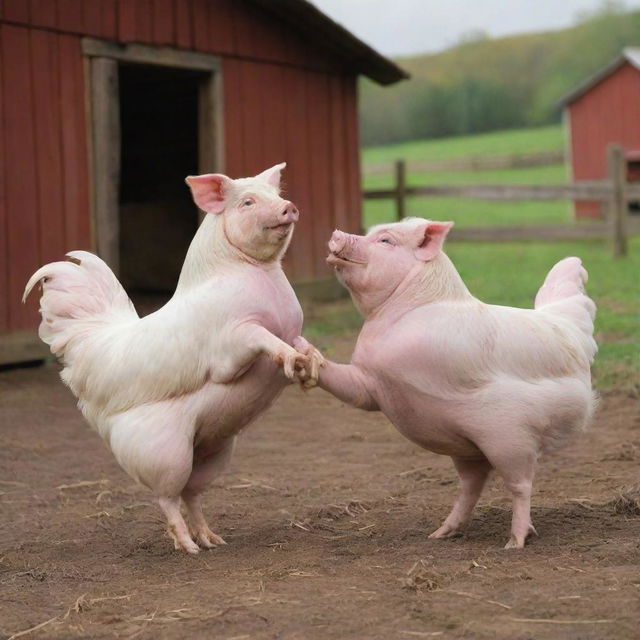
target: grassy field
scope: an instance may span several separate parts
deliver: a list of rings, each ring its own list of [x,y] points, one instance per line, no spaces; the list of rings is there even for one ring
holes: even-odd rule
[[[580,256],[590,275],[588,290],[598,305],[596,337],[601,349],[594,368],[595,382],[600,389],[640,387],[640,237],[631,239],[628,258],[614,259],[607,244],[598,240],[569,243],[451,243],[446,248],[472,293],[485,302],[530,308],[536,293],[549,269],[559,260],[570,255]],[[364,162],[379,163],[402,157],[426,160],[460,157],[471,154],[492,155],[561,148],[563,134],[558,126],[539,129],[496,133],[471,137],[418,142],[385,148],[368,149],[363,152]],[[548,223],[571,220],[569,205],[565,203],[492,203],[447,199],[423,199],[410,202],[408,213],[434,219],[453,220],[460,226],[482,224]],[[484,172],[450,172],[409,177],[416,183],[472,182],[497,183],[514,182],[531,183],[562,182],[566,170],[561,166]],[[328,347],[335,336],[355,332],[362,322],[348,302],[325,310],[321,317],[309,316],[307,327],[309,337]],[[385,212],[378,202],[365,205],[365,225],[393,219],[392,208]],[[367,186],[385,184],[377,177],[367,179]]]
[[[492,156],[562,150],[564,143],[564,135],[561,125],[534,129],[518,130],[436,140],[421,141],[363,150],[362,166],[391,162],[398,159],[430,161],[448,160],[472,156]],[[569,202],[496,203],[450,198],[410,198],[407,207],[409,214],[437,219],[453,220],[459,226],[511,224],[544,224],[569,222],[572,212]],[[560,184],[567,181],[567,171],[563,164],[552,166],[484,171],[449,171],[422,173],[410,172],[407,177],[408,185],[469,184],[500,184],[509,183],[532,184]],[[392,201],[366,201],[364,208],[365,227],[394,219],[394,206]],[[389,175],[366,175],[364,189],[384,188],[393,186],[393,176]]]

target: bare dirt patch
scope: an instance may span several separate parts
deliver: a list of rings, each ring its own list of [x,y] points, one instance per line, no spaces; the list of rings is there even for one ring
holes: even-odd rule
[[[353,410],[321,391],[287,390],[273,408],[243,435],[230,471],[218,480],[206,496],[206,513],[229,545],[191,557],[173,550],[160,513],[146,490],[129,481],[98,437],[85,426],[69,392],[60,384],[55,366],[0,372],[0,638],[41,625],[25,638],[227,638],[232,639],[394,638],[637,639],[640,616],[640,522],[637,486],[640,479],[640,414],[638,400],[622,393],[605,396],[594,427],[540,464],[532,517],[540,535],[523,552],[503,550],[510,522],[509,500],[498,480],[489,484],[471,525],[462,537],[445,541],[426,539],[448,513],[458,486],[450,460],[421,450],[402,438],[381,415]]]

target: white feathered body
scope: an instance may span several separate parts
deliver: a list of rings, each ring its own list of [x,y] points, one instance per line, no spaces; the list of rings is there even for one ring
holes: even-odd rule
[[[78,398],[78,405],[88,422],[107,442],[121,466],[135,479],[148,485],[154,484],[154,467],[148,463],[159,452],[162,459],[177,439],[190,442],[202,458],[225,446],[231,438],[271,404],[288,382],[275,363],[264,355],[257,355],[236,336],[237,328],[248,322],[258,323],[290,345],[302,330],[302,312],[294,293],[278,262],[267,269],[244,262],[227,263],[198,285],[180,288],[163,308],[140,319],[126,293],[108,266],[94,254],[78,251],[68,254],[72,261],[48,264],[33,275],[26,293],[39,281],[43,281],[41,337],[65,365],[60,376]]]

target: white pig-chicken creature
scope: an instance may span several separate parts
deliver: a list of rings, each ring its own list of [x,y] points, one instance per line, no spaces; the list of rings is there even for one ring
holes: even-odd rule
[[[501,476],[513,498],[512,532],[506,548],[522,548],[533,527],[530,517],[530,502],[535,468],[539,454],[588,424],[595,407],[589,369],[597,348],[592,336],[595,305],[583,291],[587,276],[578,257],[566,258],[553,267],[537,295],[534,310],[488,305],[472,296],[441,246],[453,223],[410,218],[402,222],[374,227],[365,237],[335,231],[329,243],[328,263],[334,267],[338,278],[349,290],[365,321],[349,365],[327,362],[320,370],[318,384],[343,401],[365,410],[382,411],[403,435],[423,448],[451,457],[461,480],[461,492],[450,514],[430,538],[445,538],[456,534],[469,519],[492,468]],[[301,338],[295,345],[301,352],[316,355],[310,344]]]
[[[217,173],[186,178],[197,206],[207,213],[189,248],[174,296],[159,310],[141,319],[111,269],[95,255],[80,250],[69,253],[69,261],[52,263],[40,268],[26,285],[25,298],[39,281],[42,285],[40,336],[64,365],[61,377],[78,399],[78,405],[90,425],[103,437],[124,471],[153,491],[168,521],[168,529],[176,547],[191,553],[225,542],[211,531],[202,513],[200,494],[227,463],[232,453],[237,433],[270,405],[298,369],[308,364],[308,359],[290,346],[302,330],[302,310],[280,264],[299,215],[295,206],[278,195],[282,163],[252,178],[234,180]],[[187,509],[188,527],[180,511],[181,499]]]

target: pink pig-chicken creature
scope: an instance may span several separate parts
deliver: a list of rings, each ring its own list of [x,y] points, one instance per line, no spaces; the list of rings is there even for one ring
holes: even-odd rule
[[[26,285],[25,298],[38,282],[42,283],[40,336],[64,365],[61,377],[78,399],[78,405],[90,425],[102,436],[125,472],[154,491],[168,522],[168,529],[176,547],[191,553],[225,542],[210,529],[202,513],[200,494],[231,458],[237,433],[270,405],[299,368],[311,368],[307,358],[291,346],[302,329],[302,310],[281,268],[281,259],[290,241],[299,211],[279,194],[280,174],[285,165],[280,164],[254,177],[234,180],[217,173],[186,178],[196,203],[206,214],[189,248],[174,296],[159,310],[141,319],[111,269],[95,255],[80,250],[69,253],[69,261],[52,263],[40,268]],[[181,514],[181,499],[187,510],[189,527]]]
[[[453,223],[410,218],[402,222],[374,227],[365,237],[335,231],[330,241],[328,262],[334,267],[338,278],[348,289],[365,320],[349,365],[327,362],[320,370],[319,385],[343,401],[366,410],[383,412],[404,436],[425,449],[451,457],[461,480],[461,493],[446,520],[430,537],[443,538],[455,535],[469,519],[492,468],[502,477],[513,499],[511,535],[506,548],[522,548],[529,533],[535,532],[530,517],[530,504],[535,467],[540,452],[554,446],[572,432],[587,426],[595,406],[589,369],[597,348],[592,336],[595,306],[583,290],[588,275],[577,257],[566,258],[553,267],[537,295],[534,310],[488,305],[472,296],[441,246]],[[316,355],[310,344],[301,338],[295,345],[301,352]]]

